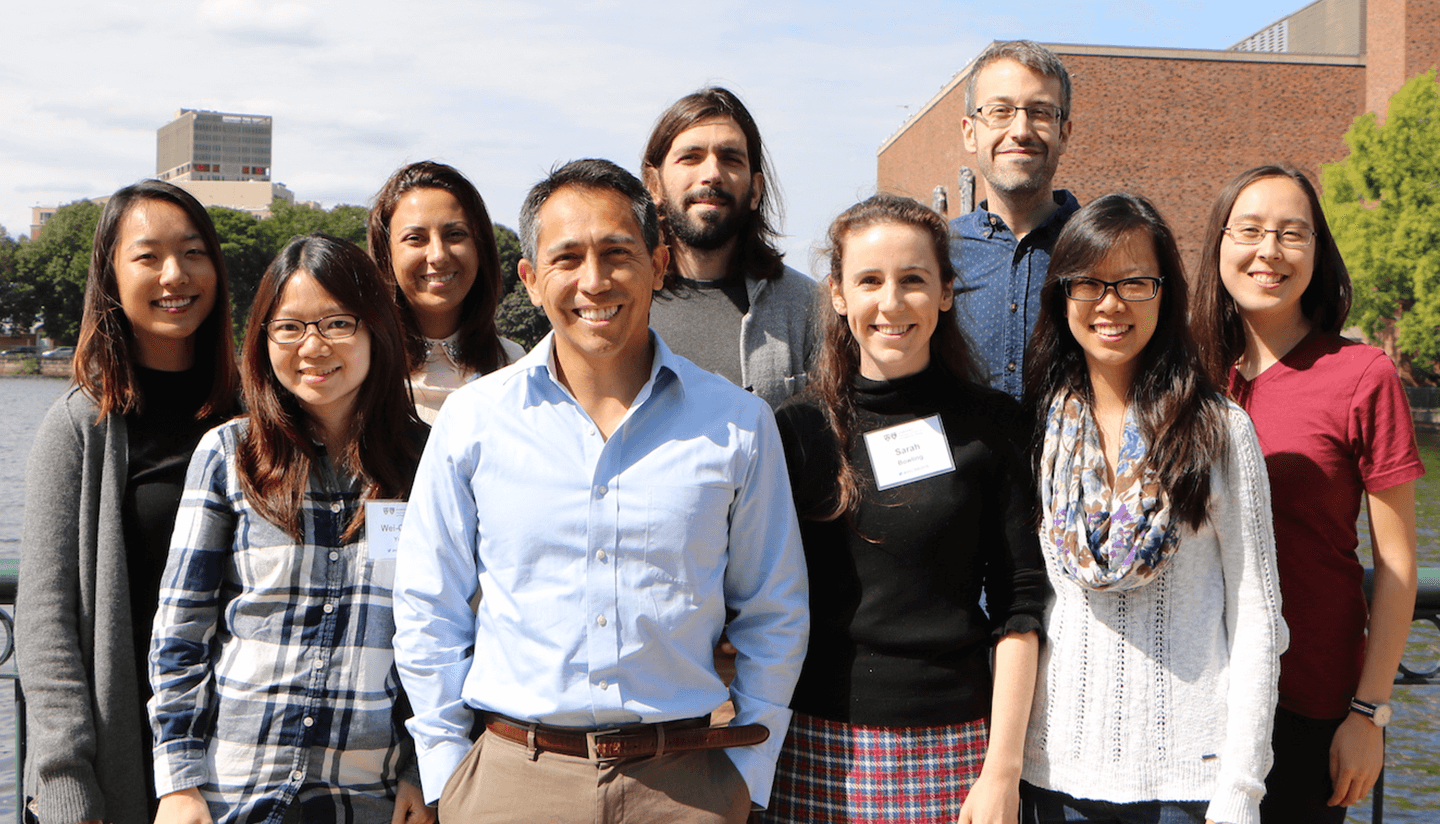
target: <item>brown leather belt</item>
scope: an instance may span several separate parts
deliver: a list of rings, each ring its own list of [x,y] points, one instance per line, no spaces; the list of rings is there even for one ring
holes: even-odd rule
[[[710,727],[703,718],[652,724],[642,724],[586,731],[532,724],[489,713],[484,716],[486,732],[533,749],[601,761],[658,756],[667,753],[746,746],[764,742],[769,736],[769,729],[759,724],[736,726]]]

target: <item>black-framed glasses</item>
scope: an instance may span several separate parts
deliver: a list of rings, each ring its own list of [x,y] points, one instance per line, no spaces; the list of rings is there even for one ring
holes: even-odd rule
[[[348,338],[354,335],[358,329],[360,320],[356,315],[345,313],[326,316],[314,321],[305,321],[289,318],[279,318],[268,321],[264,324],[268,338],[278,344],[291,344],[301,341],[306,335],[309,327],[313,325],[322,337],[329,340],[336,340]]]
[[[1087,277],[1062,278],[1061,283],[1067,296],[1071,299],[1080,301],[1093,302],[1102,300],[1107,292],[1112,289],[1122,301],[1147,301],[1155,298],[1161,284],[1161,278],[1146,276],[1121,279],[1117,281],[1108,281]]]
[[[1225,227],[1222,231],[1229,235],[1234,243],[1245,245],[1259,245],[1264,239],[1266,234],[1275,233],[1281,246],[1294,249],[1301,249],[1310,246],[1316,234],[1312,229],[1304,227],[1289,227],[1277,229],[1268,229],[1254,224],[1239,224]]]
[[[1018,111],[1025,111],[1031,123],[1037,126],[1053,126],[1064,120],[1064,110],[1057,106],[1046,104],[1038,104],[1030,106],[1016,106],[1004,103],[988,103],[978,108],[971,116],[979,116],[992,128],[1003,128],[1012,122]]]

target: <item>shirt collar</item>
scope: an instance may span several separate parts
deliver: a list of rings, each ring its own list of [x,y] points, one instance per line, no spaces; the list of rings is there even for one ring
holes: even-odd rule
[[[673,384],[684,399],[684,390],[680,357],[674,354],[654,330],[650,329],[649,334],[655,350],[648,379],[632,403],[632,407],[638,406],[655,391]],[[543,338],[524,356],[512,364],[512,369],[502,379],[508,382],[523,376],[543,380],[570,395],[555,378],[557,371],[554,361],[554,334],[553,330]]]

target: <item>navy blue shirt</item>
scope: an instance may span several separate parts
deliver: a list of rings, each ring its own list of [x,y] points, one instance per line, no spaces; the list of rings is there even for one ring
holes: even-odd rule
[[[1014,233],[999,216],[988,211],[988,201],[982,201],[976,210],[952,220],[951,258],[959,277],[955,303],[957,321],[969,335],[992,386],[1019,400],[1023,392],[1023,365],[1025,348],[1038,315],[1040,291],[1045,279],[1053,246],[1068,218],[1080,208],[1077,199],[1065,189],[1052,193],[1059,208],[1041,225],[1017,242]]]

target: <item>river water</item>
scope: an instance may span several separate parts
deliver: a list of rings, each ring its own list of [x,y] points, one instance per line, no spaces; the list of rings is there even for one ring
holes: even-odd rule
[[[1415,823],[1440,821],[1440,691],[1440,686],[1397,686],[1394,697],[1396,716],[1389,731],[1386,775],[1385,822]],[[65,380],[52,378],[0,377],[0,558],[17,558],[21,530],[25,463],[40,417],[68,386]],[[1417,514],[1421,566],[1440,567],[1440,434],[1420,434],[1422,456],[1431,473],[1417,483]],[[14,712],[10,681],[0,682],[0,821],[10,821],[14,810],[13,790],[15,777]],[[1440,654],[1440,631],[1432,626],[1416,624],[1412,629],[1410,649],[1405,659],[1414,669],[1429,668]],[[1350,822],[1370,822],[1369,800],[1351,810]],[[4,665],[3,672],[13,673],[13,660]]]

